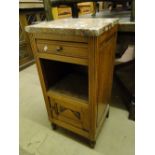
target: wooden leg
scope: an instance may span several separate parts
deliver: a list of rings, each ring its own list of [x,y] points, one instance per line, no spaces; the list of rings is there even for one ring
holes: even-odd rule
[[[90,139],[89,144],[89,146],[92,148],[94,148],[96,143],[96,141],[91,141]]]
[[[57,125],[53,123],[51,123],[52,129],[55,130],[57,129]]]
[[[135,0],[132,0],[131,5],[131,16],[130,21],[135,21]]]
[[[106,116],[106,118],[109,118],[109,109]]]
[[[96,2],[93,2],[93,8],[94,8],[93,12],[91,16],[94,17],[96,16]]]
[[[109,11],[112,11],[113,7],[112,3],[111,5],[108,6]]]
[[[73,3],[71,6],[72,12],[72,17],[74,18],[78,18],[79,14],[79,10],[77,6],[77,3]]]
[[[129,108],[129,119],[134,121],[135,119],[135,105],[134,101],[131,101]]]

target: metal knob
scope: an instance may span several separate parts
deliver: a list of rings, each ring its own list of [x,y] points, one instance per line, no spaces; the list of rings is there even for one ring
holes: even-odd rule
[[[48,47],[49,46],[45,45],[43,50],[45,51],[43,52],[47,52],[48,48]]]
[[[64,49],[60,46],[57,46],[56,48],[56,52],[57,50],[58,52],[63,50]]]

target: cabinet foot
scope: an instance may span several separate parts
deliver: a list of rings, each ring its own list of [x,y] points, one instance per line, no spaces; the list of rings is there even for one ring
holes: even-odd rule
[[[109,109],[106,116],[106,118],[109,118]]]
[[[51,123],[52,129],[55,130],[57,129],[57,125],[53,123]]]
[[[92,148],[94,148],[96,143],[96,141],[89,141],[89,146]]]

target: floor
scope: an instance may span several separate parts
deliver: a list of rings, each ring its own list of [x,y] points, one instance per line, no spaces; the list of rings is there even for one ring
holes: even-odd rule
[[[112,95],[111,99],[110,114],[103,127],[97,140],[96,146],[93,150],[88,146],[84,139],[72,133],[61,128],[59,128],[55,131],[53,131],[47,117],[44,101],[36,68],[35,64],[21,71],[19,75],[20,81],[20,87],[19,89],[20,93],[20,97],[19,101],[20,105],[19,107],[20,115],[20,155],[61,155],[59,154],[68,155],[129,155],[134,155],[135,149],[135,122],[128,119],[128,113],[121,100],[118,93],[117,88],[114,83]]]

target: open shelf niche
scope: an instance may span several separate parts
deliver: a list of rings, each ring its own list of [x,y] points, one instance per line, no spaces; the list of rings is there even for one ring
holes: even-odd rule
[[[48,96],[52,96],[52,94],[56,94],[62,96],[66,96],[66,97],[74,99],[74,98],[79,99],[80,99],[87,102],[88,104],[88,66],[84,66],[67,63],[55,61],[51,60],[41,59],[41,64],[45,81],[46,85],[47,91]]]

